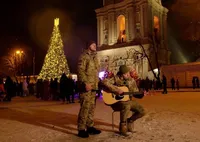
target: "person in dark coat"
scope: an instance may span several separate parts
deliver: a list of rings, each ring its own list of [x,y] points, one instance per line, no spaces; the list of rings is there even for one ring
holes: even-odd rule
[[[149,87],[150,81],[148,77],[147,76],[145,81],[144,79],[145,88],[146,92],[149,92]]]
[[[74,94],[75,84],[74,80],[73,80],[71,75],[69,75],[69,77],[67,79],[67,87],[66,85],[67,91],[67,103],[74,103]],[[72,98],[73,99],[70,99],[70,95]]]
[[[38,79],[36,85],[36,91],[37,89],[36,94],[37,99],[38,98],[42,98],[43,94],[43,83],[42,79]]]
[[[48,100],[50,98],[49,87],[49,81],[48,80],[44,80],[43,83],[43,89],[42,92],[43,90],[42,96],[43,101],[44,100]]]
[[[5,100],[6,101],[11,101],[11,99],[14,95],[14,84],[12,80],[8,75],[5,83],[5,89],[7,94]]]
[[[175,90],[175,79],[173,78],[171,78],[171,84],[172,90]]]
[[[52,99],[54,100],[58,100],[59,96],[58,98],[58,91],[57,93],[58,89],[58,80],[59,79],[55,78],[52,84],[52,89],[51,87],[52,91]]]
[[[63,73],[60,79],[60,94],[63,101],[64,104],[65,102],[65,101],[67,98],[67,77],[65,73]]]
[[[167,79],[163,74],[163,81],[162,79],[163,89],[163,94],[167,94]]]

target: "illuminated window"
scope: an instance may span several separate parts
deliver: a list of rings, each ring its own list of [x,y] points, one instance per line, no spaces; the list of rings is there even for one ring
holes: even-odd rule
[[[159,19],[157,16],[154,16],[154,31],[156,35],[157,37],[158,35],[160,30]]]
[[[117,20],[117,24],[118,38],[118,43],[126,42],[126,38],[125,27],[125,16],[121,15],[119,16],[118,16]]]

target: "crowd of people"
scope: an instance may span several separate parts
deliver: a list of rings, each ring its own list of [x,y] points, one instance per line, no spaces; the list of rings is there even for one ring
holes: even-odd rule
[[[36,97],[41,99],[44,100],[55,100],[57,101],[62,100],[64,104],[65,103],[74,103],[74,96],[77,92],[76,86],[76,82],[73,80],[71,75],[70,75],[67,77],[64,73],[58,83],[58,79],[51,79],[51,81],[38,79],[36,83],[30,83],[30,81],[29,77],[24,78],[23,81],[14,81],[8,76],[4,82],[2,78],[0,80],[0,101],[10,102],[12,99],[12,98],[16,96],[23,97],[31,95],[36,95]]]
[[[14,96],[20,96],[22,97],[30,95],[28,94],[33,94],[34,92],[34,85],[33,83],[29,83],[29,79],[27,76],[27,78],[22,81],[24,82],[17,81],[13,81],[10,76],[7,76],[6,81],[5,79],[5,83],[1,77],[0,80],[0,95],[1,101],[5,101],[10,102]]]
[[[52,100],[57,101],[62,100],[64,104],[65,103],[74,103],[74,96],[77,92],[76,81],[72,79],[72,76],[70,75],[68,76],[64,73],[63,73],[59,81],[58,80],[57,78],[53,79],[55,80],[51,79],[50,82],[47,80],[45,80],[39,79],[36,84],[36,96],[37,98],[41,98],[43,100]]]

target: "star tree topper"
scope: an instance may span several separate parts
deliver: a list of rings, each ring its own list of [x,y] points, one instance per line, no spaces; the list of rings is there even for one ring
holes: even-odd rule
[[[54,25],[57,26],[59,25],[59,18],[55,18],[54,21]]]

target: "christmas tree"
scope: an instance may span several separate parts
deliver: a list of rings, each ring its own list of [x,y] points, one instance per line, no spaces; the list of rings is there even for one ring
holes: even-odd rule
[[[38,77],[38,79],[47,80],[58,78],[58,81],[63,73],[68,74],[70,73],[68,66],[68,64],[64,53],[63,46],[63,41],[62,41],[60,32],[59,27],[59,20],[57,17],[54,21],[54,26],[52,36],[50,40],[50,43],[49,48],[45,57],[43,66]]]

